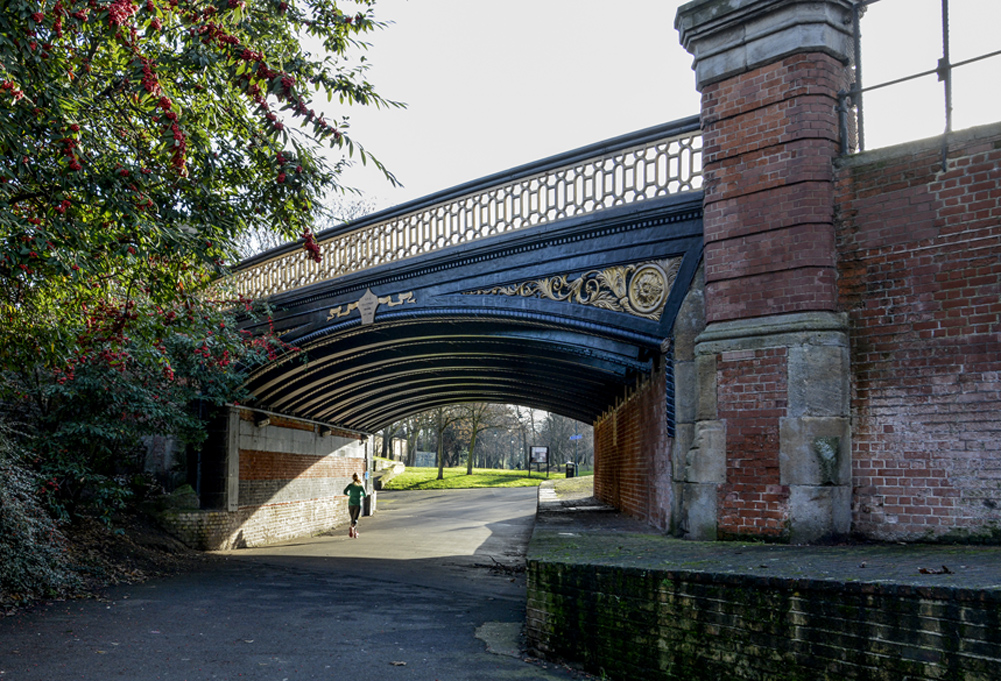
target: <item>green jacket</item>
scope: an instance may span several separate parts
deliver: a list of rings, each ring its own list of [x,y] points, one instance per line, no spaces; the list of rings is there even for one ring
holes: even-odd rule
[[[342,494],[349,495],[348,506],[361,506],[361,498],[365,496],[364,485],[351,482],[344,490]]]

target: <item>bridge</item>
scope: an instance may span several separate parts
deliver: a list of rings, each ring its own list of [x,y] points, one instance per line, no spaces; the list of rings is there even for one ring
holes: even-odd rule
[[[324,258],[318,263],[307,258],[299,241],[240,263],[229,282],[237,294],[271,302],[273,331],[297,350],[251,375],[247,384],[262,409],[362,432],[374,432],[398,420],[440,405],[477,401],[530,406],[591,423],[640,379],[665,366],[673,322],[702,257],[702,169],[701,134],[696,116],[625,135],[474,181],[317,234]],[[246,322],[247,330],[261,330],[263,322]]]
[[[675,28],[694,61],[701,116],[646,130],[473,182],[324,233],[325,260],[312,265],[294,244],[242,264],[232,282],[240,293],[272,301],[276,332],[299,349],[249,377],[257,406],[230,410],[220,452],[199,480],[215,480],[219,505],[176,517],[193,542],[210,548],[257,545],[321,530],[344,521],[344,478],[370,461],[362,434],[435,405],[472,400],[522,403],[595,423],[595,496],[667,533],[688,539],[808,543],[844,540],[997,542],[1001,518],[998,453],[1001,434],[1000,305],[1001,123],[871,152],[848,154],[860,142],[858,18],[871,1],[694,0],[679,8]],[[776,677],[868,678],[888,669],[887,640],[898,640],[902,674],[924,679],[979,674],[999,656],[984,643],[983,627],[963,629],[961,643],[941,643],[940,624],[925,617],[930,603],[950,613],[970,602],[968,594],[939,582],[930,590],[896,589],[873,608],[871,584],[849,622],[798,597],[804,580],[783,586],[759,570],[735,588],[706,573],[684,586],[678,572],[636,572],[635,592],[621,573],[576,569],[562,557],[529,565],[533,612],[526,630],[534,648],[564,659],[590,660],[589,670],[621,669],[615,678],[676,677],[720,662],[700,624],[718,621],[719,604],[744,593],[784,616],[765,629],[727,629],[726,671],[747,679],[776,662]],[[695,624],[684,628],[655,608],[603,616],[605,605],[649,601],[659,608],[680,598]],[[856,632],[849,664],[839,648],[819,654],[804,630]],[[891,613],[914,614],[871,650],[867,634]],[[579,623],[598,619],[611,623],[597,654]],[[947,50],[933,74],[951,69]],[[656,645],[621,647],[639,637]],[[762,635],[776,652],[761,656]],[[926,642],[913,660],[915,636]]]

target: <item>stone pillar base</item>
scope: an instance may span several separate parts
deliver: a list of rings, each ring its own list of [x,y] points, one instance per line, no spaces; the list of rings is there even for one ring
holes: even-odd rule
[[[692,539],[749,538],[805,543],[839,539],[849,534],[851,519],[851,431],[849,417],[849,352],[846,319],[842,314],[814,312],[710,324],[696,341],[696,419],[690,436],[682,439],[686,447],[678,526],[682,534]]]

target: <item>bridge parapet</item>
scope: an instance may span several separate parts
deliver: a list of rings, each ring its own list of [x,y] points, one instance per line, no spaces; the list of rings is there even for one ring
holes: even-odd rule
[[[697,116],[632,133],[467,183],[319,233],[318,238],[324,256],[321,262],[312,261],[303,255],[300,242],[280,247],[240,264],[226,282],[235,292],[251,298],[264,298],[380,265],[395,262],[500,234],[680,193],[699,190],[702,186],[702,137]]]

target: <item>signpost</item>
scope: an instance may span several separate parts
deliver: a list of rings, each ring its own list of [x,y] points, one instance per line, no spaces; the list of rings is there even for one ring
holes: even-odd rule
[[[549,447],[545,446],[532,446],[530,449],[530,464],[536,464],[541,468],[542,464],[546,464],[547,474],[547,479],[549,475]],[[530,468],[529,473],[532,472]]]

